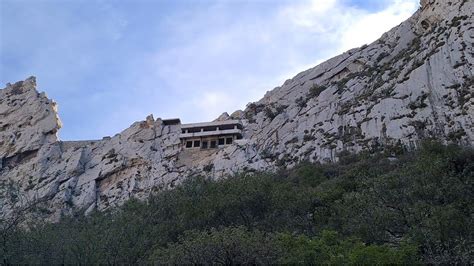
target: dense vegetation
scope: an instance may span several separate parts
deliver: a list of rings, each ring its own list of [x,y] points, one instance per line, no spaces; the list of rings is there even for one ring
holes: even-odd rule
[[[444,146],[434,143],[426,143],[418,151],[400,154],[395,161],[380,154],[347,155],[339,163],[323,165],[304,163],[291,170],[282,170],[275,174],[261,173],[250,175],[243,174],[223,180],[215,181],[198,177],[190,178],[177,188],[157,194],[145,202],[131,200],[121,208],[87,216],[64,217],[58,224],[33,223],[28,231],[12,227],[8,233],[3,232],[1,256],[4,263],[79,264],[102,263],[216,263],[220,264],[319,263],[356,264],[473,263],[473,200],[474,150],[455,146]]]

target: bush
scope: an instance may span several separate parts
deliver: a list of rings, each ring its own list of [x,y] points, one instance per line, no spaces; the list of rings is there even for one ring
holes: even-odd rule
[[[277,113],[273,111],[271,107],[265,107],[264,112],[266,117],[267,117],[271,120],[273,120],[277,115]]]
[[[211,172],[214,168],[214,166],[211,162],[211,164],[206,165],[203,167],[203,171],[207,172]]]
[[[280,105],[274,108],[272,106],[268,106],[264,108],[264,112],[267,117],[271,120],[272,120],[277,116],[283,112],[287,107],[288,106],[284,106]]]
[[[308,97],[310,98],[314,98],[319,96],[321,92],[322,92],[328,88],[325,86],[321,86],[314,84],[309,90]]]
[[[345,238],[336,232],[332,231],[324,230],[319,237],[315,237],[311,238],[304,235],[294,236],[287,234],[279,234],[278,243],[283,251],[283,254],[279,262],[285,264],[303,264],[307,265],[311,264],[348,265],[391,265],[414,264],[418,262],[416,246],[404,243],[400,248],[395,248],[382,245],[367,245],[356,238]]]
[[[296,103],[298,107],[303,108],[307,106],[307,99],[302,98],[304,97],[300,97],[296,99],[295,102]]]
[[[474,150],[457,146],[444,146],[435,142],[424,142],[417,151],[400,154],[396,162],[389,161],[383,154],[363,154],[339,163],[321,165],[304,162],[289,170],[281,170],[276,173],[245,173],[219,180],[211,180],[200,177],[189,178],[174,189],[164,191],[152,196],[145,202],[133,200],[116,209],[86,216],[80,214],[64,218],[56,224],[39,223],[30,225],[29,230],[15,229],[0,251],[3,264],[111,264],[164,263],[222,263],[222,260],[235,263],[348,264],[408,264],[415,263],[470,264],[472,260],[472,223],[473,203],[472,178],[474,174]],[[217,254],[212,260],[209,254]]]
[[[280,252],[271,237],[258,230],[251,231],[243,227],[228,227],[219,229],[212,229],[208,231],[198,231],[194,230],[185,232],[179,239],[177,243],[172,243],[168,247],[159,249],[153,254],[152,259],[153,263],[158,264],[198,264],[211,265],[215,264],[230,265],[269,265],[277,259]]]

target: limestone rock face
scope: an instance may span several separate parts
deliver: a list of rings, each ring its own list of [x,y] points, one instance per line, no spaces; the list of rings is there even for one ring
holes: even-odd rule
[[[420,139],[431,137],[447,142],[454,141],[471,145],[474,139],[473,124],[473,38],[474,34],[473,19],[473,1],[424,1],[424,8],[415,13],[411,18],[382,36],[379,40],[369,45],[354,49],[303,72],[268,93],[259,101],[249,105],[245,112],[249,120],[248,133],[259,147],[265,147],[286,165],[302,160],[332,161],[338,159],[337,154],[342,151],[358,152],[364,150],[385,149],[416,146]]]
[[[42,146],[57,141],[56,133],[60,127],[60,122],[56,110],[56,103],[48,99],[44,93],[41,94],[36,91],[36,81],[34,77],[30,77],[24,81],[20,81],[14,84],[7,84],[6,88],[0,91],[0,158],[9,157],[23,153],[37,150]]]
[[[434,2],[433,0],[420,0],[420,5],[422,9],[424,9],[428,7],[428,6]]]
[[[231,118],[227,112],[222,113],[217,119],[213,120],[215,121],[225,121],[231,119]]]
[[[343,152],[384,151],[396,157],[396,150],[414,148],[423,138],[435,138],[446,143],[474,144],[474,79],[473,75],[474,51],[473,1],[455,0],[421,0],[421,8],[409,19],[385,34],[374,43],[348,51],[313,68],[302,72],[266,94],[261,100],[249,104],[245,110],[221,115],[218,120],[241,119],[244,126],[243,139],[221,149],[192,152],[182,148],[179,138],[181,125],[164,125],[161,120],[150,116],[111,138],[91,141],[58,141],[55,134],[60,125],[53,102],[35,91],[33,78],[8,86],[0,92],[0,183],[16,183],[26,198],[42,199],[46,218],[54,220],[77,209],[89,212],[95,209],[101,210],[122,203],[131,197],[146,198],[150,193],[174,186],[189,176],[200,175],[219,178],[242,171],[274,170],[283,167],[290,167],[304,160],[324,162],[337,161]],[[8,205],[4,197],[0,197],[0,205],[8,212]]]

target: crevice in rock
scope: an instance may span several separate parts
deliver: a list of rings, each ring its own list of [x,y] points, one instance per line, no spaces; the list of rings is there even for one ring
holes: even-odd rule
[[[435,97],[434,92],[432,80],[433,80],[431,64],[429,57],[426,62],[427,79],[428,95],[428,99],[430,103],[431,113],[432,111],[435,127],[436,137],[442,137],[440,136],[446,137],[443,127],[439,120],[439,115],[436,109],[437,109],[436,103],[434,97]]]
[[[29,151],[26,151],[22,152],[10,157],[4,158],[1,159],[2,163],[0,165],[0,169],[7,168],[12,169],[31,160],[37,156],[38,150],[33,150]]]

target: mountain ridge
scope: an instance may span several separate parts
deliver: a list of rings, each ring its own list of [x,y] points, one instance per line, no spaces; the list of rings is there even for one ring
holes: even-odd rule
[[[45,217],[54,220],[77,209],[84,209],[86,213],[121,204],[131,197],[144,198],[157,191],[173,187],[189,176],[200,175],[219,178],[243,171],[271,171],[283,167],[291,167],[302,161],[321,162],[337,161],[342,153],[374,152],[383,151],[395,158],[399,149],[414,149],[422,138],[435,138],[445,143],[474,144],[473,120],[474,108],[473,48],[474,40],[473,12],[474,3],[462,0],[444,1],[422,0],[420,9],[410,18],[388,32],[371,44],[350,50],[301,73],[265,94],[261,100],[249,104],[245,110],[222,116],[217,120],[238,119],[242,120],[244,140],[227,147],[196,156],[184,151],[179,138],[181,130],[179,125],[165,125],[162,120],[150,116],[144,121],[137,122],[113,137],[90,141],[60,141],[56,135],[61,126],[55,103],[36,91],[35,77],[9,85],[0,92],[0,181],[4,184],[12,182],[30,199],[44,199]],[[12,212],[12,206],[3,196],[4,213]]]

